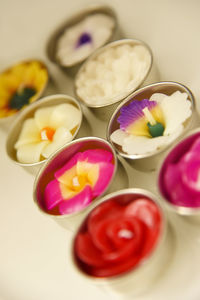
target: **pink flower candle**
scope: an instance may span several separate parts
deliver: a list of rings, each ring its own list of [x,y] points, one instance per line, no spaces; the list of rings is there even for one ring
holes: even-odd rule
[[[185,213],[188,208],[195,209],[200,208],[200,160],[199,156],[200,144],[200,131],[197,132],[192,134],[179,143],[176,147],[174,147],[166,158],[161,168],[159,176],[159,188],[162,195],[166,200],[176,208],[180,207],[185,208]]]
[[[101,149],[90,149],[82,152],[78,152],[58,170],[54,174],[54,179],[49,182],[46,187],[44,193],[44,206],[49,213],[62,214],[68,214],[76,212],[91,204],[92,200],[101,195],[109,184],[113,174],[114,169],[113,158],[113,154],[107,150]]]

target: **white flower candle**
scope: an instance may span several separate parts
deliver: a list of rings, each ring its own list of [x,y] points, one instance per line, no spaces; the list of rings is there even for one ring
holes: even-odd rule
[[[112,17],[102,13],[98,13],[89,15],[79,22],[65,29],[63,33],[59,38],[57,43],[56,56],[57,60],[64,66],[71,66],[76,64],[85,59],[96,49],[103,45],[110,37],[114,28],[115,23]]]
[[[143,81],[149,72],[151,65],[151,59],[152,59],[150,51],[142,42],[124,39],[110,44],[96,52],[93,55],[82,67],[77,75],[75,82],[76,94],[88,107],[96,107],[109,105],[123,99],[126,96],[136,89]]]
[[[41,166],[48,158],[52,153],[56,151],[65,144],[74,139],[77,134],[80,133],[80,129],[82,124],[82,110],[77,100],[67,95],[58,94],[45,97],[25,109],[18,117],[12,127],[8,135],[6,145],[7,154],[13,162],[23,167],[27,170],[34,174],[39,170]]]
[[[184,86],[175,82],[159,82],[144,87],[138,90],[130,96],[116,109],[111,118],[108,127],[107,134],[108,138],[120,155],[128,160],[135,167],[142,171],[155,170],[165,150],[187,130],[192,124],[194,108],[194,99],[192,93]]]

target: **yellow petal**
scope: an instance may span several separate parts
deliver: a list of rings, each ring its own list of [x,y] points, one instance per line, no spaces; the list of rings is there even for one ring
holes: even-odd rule
[[[66,171],[63,175],[58,178],[58,181],[63,184],[67,186],[67,187],[71,187],[72,183],[73,176],[74,178],[77,175],[76,170],[76,166],[73,166],[73,167]]]

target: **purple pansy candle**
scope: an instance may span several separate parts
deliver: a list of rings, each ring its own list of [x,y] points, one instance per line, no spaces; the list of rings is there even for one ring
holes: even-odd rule
[[[130,155],[140,156],[141,155],[151,155],[168,145],[178,137],[184,129],[184,124],[190,117],[192,113],[192,104],[188,97],[187,93],[183,93],[177,90],[170,95],[168,95],[161,93],[153,93],[148,99],[136,100],[138,99],[130,100],[122,106],[116,114],[118,128],[111,133],[110,137],[112,142],[117,145],[121,146],[123,153]]]
[[[159,188],[161,193],[166,200],[173,205],[188,208],[200,208],[200,158],[199,154],[200,146],[200,131],[199,131],[186,138],[175,147],[171,151],[165,160],[161,168],[159,176]]]

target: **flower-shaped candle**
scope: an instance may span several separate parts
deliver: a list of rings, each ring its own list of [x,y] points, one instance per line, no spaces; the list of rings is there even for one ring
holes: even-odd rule
[[[0,105],[0,118],[5,118],[15,114],[24,107],[38,99],[45,87],[47,83],[48,79],[48,72],[46,66],[42,62],[35,60],[30,61],[22,62],[15,65],[6,70],[0,74],[0,96],[1,100]]]
[[[98,198],[108,191],[112,191],[118,188],[124,188],[128,186],[128,182],[127,175],[123,167],[118,163],[117,158],[112,146],[106,140],[95,137],[85,137],[73,141],[66,145],[49,158],[38,174],[35,181],[34,188],[34,200],[41,211],[53,217],[63,226],[73,230],[82,217],[85,212],[90,206]]]
[[[95,7],[82,11],[78,14],[73,16],[62,26],[56,31],[49,41],[47,48],[47,52],[51,60],[55,61],[60,65],[67,68],[78,65],[83,61],[96,49],[110,41],[114,34],[116,29],[116,17],[114,12],[108,7],[98,6],[100,7]]]
[[[75,264],[81,272],[91,278],[108,279],[107,286],[110,278],[110,287],[124,294],[134,292],[138,288],[137,284],[144,290],[146,287],[146,280],[148,280],[148,284],[159,270],[164,267],[163,261],[159,259],[159,268],[157,269],[153,261],[149,260],[164,239],[166,227],[165,220],[161,208],[154,200],[154,196],[150,193],[144,190],[134,189],[126,189],[109,195],[102,199],[98,205],[93,208],[84,220],[76,233],[72,246],[72,253]],[[155,271],[152,277],[149,275],[152,269]],[[153,267],[145,268],[151,262]],[[142,275],[137,276],[138,270]],[[161,254],[163,260],[164,253]]]
[[[161,168],[159,176],[159,185],[160,191],[162,195],[167,201],[171,208],[173,207],[177,212],[184,214],[191,214],[194,212],[198,212],[200,208],[200,161],[199,157],[200,141],[200,133],[199,128],[193,132],[176,146],[172,149],[164,161]]]
[[[116,41],[105,46],[94,53],[83,65],[76,76],[75,85],[77,96],[88,106],[93,108],[97,107],[107,106],[122,100],[137,88],[143,82],[151,68],[152,58],[151,50],[141,41],[128,39]]]
[[[89,205],[91,201],[103,193],[109,184],[114,171],[113,156],[111,152],[101,149],[90,149],[83,152],[77,152],[62,168],[57,170],[54,174],[55,179],[49,182],[45,189],[44,196],[44,205],[49,213],[70,214],[78,211]]]
[[[41,163],[45,160],[54,152],[73,139],[76,135],[80,127],[82,120],[82,112],[79,103],[72,97],[65,95],[53,95],[44,98],[25,109],[16,120],[7,138],[7,152],[11,159],[20,165],[28,167],[37,166],[41,166]]]
[[[160,82],[143,88],[139,90],[132,96],[123,102],[122,105],[117,108],[110,121],[108,128],[108,137],[122,156],[128,158],[137,159],[151,156],[162,151],[183,133],[191,118],[193,110],[193,98],[189,90],[177,83],[169,82]]]

